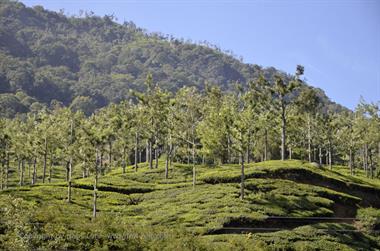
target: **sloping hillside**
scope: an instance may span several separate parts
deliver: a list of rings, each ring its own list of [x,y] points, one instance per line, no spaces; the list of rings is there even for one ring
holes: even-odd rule
[[[242,201],[239,197],[239,167],[234,165],[209,167],[197,165],[198,181],[195,187],[192,186],[192,167],[182,164],[174,164],[169,179],[165,179],[163,165],[156,169],[147,169],[142,163],[137,173],[130,167],[124,175],[120,169],[116,169],[100,177],[98,183],[98,216],[95,221],[91,219],[93,198],[93,178],[81,178],[77,169],[73,186],[73,203],[66,203],[66,185],[61,169],[54,169],[53,183],[9,189],[0,193],[0,201],[1,217],[5,223],[0,231],[0,247],[9,247],[11,241],[16,248],[20,244],[32,249],[36,247],[79,249],[102,248],[106,249],[147,248],[155,250],[170,249],[195,250],[204,249],[211,250],[248,249],[276,250],[280,249],[299,250],[351,250],[368,250],[380,248],[380,240],[376,234],[379,228],[380,211],[373,208],[379,208],[380,183],[376,180],[367,179],[360,171],[356,177],[351,177],[346,167],[334,166],[332,170],[317,168],[300,161],[269,161],[249,165],[247,169],[246,198]],[[10,178],[16,183],[17,174],[13,173]]]
[[[20,3],[5,0],[0,2],[0,93],[1,115],[10,117],[18,113],[38,110],[45,106],[53,107],[60,104],[82,106],[90,112],[111,102],[118,102],[130,97],[129,89],[140,90],[144,89],[144,82],[148,73],[153,74],[153,80],[164,88],[174,92],[183,86],[195,86],[202,90],[206,83],[220,85],[223,90],[230,90],[236,81],[245,84],[262,74],[271,81],[276,73],[288,77],[292,77],[274,68],[265,68],[252,64],[247,64],[211,45],[199,45],[169,36],[146,32],[131,22],[120,24],[114,22],[112,16],[99,17],[92,14],[84,14],[80,17],[68,17],[60,13],[45,10],[39,6],[29,8]],[[330,106],[331,110],[339,110],[344,108],[331,102],[321,89],[317,89],[319,95],[324,106]]]

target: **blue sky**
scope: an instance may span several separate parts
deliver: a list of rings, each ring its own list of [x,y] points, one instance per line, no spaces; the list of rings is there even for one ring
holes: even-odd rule
[[[296,64],[305,65],[305,77],[312,86],[321,87],[332,100],[353,109],[362,95],[366,101],[375,102],[380,101],[380,1],[376,0],[276,0],[213,0],[138,0],[134,1],[126,0],[25,0],[21,1],[28,6],[41,5],[50,10],[64,9],[66,14],[78,14],[80,10],[92,10],[96,15],[113,14],[118,18],[118,22],[133,21],[138,26],[146,29],[150,32],[159,32],[197,41],[208,41],[224,50],[232,50],[237,56],[242,56],[245,62],[274,67],[290,73],[294,72]]]

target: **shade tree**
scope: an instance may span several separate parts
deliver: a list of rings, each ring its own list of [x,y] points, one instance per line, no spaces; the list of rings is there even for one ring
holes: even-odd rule
[[[196,183],[196,169],[195,165],[197,161],[197,149],[200,145],[199,139],[199,135],[197,135],[197,129],[202,117],[202,95],[193,87],[184,87],[178,91],[172,103],[169,115],[169,129],[168,133],[169,137],[169,141],[167,154],[171,157],[174,143],[175,142],[185,150],[186,148],[188,164],[192,159],[193,173],[193,187]],[[190,155],[190,150],[191,152],[191,158]]]
[[[272,88],[272,92],[275,98],[273,100],[273,104],[280,115],[281,121],[281,160],[285,160],[286,146],[286,140],[287,118],[287,109],[292,100],[289,96],[290,96],[296,87],[298,87],[300,83],[300,78],[304,73],[304,67],[300,65],[297,65],[295,76],[293,80],[287,83],[284,77],[278,74],[274,76],[274,84]]]

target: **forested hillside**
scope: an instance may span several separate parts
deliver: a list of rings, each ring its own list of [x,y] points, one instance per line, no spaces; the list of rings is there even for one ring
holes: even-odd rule
[[[309,86],[303,76],[306,69],[301,65],[295,65],[293,74],[245,63],[209,44],[196,44],[169,36],[148,33],[131,23],[117,24],[112,16],[98,17],[90,13],[82,13],[77,17],[70,17],[38,7],[28,8],[16,1],[0,0],[0,250],[296,250],[380,250],[380,103],[367,103],[362,99],[353,112],[330,101],[321,90]]]
[[[45,10],[40,6],[29,8],[21,3],[6,0],[0,2],[0,114],[4,117],[13,117],[16,113],[35,112],[45,107],[51,108],[62,105],[69,106],[74,110],[83,110],[88,116],[96,109],[113,102],[118,103],[123,100],[131,98],[130,89],[141,91],[145,88],[143,84],[148,74],[152,74],[153,81],[166,90],[174,92],[185,86],[194,86],[202,91],[207,84],[220,86],[223,91],[232,90],[236,81],[246,86],[250,81],[256,81],[261,74],[272,84],[276,74],[282,75],[287,82],[292,76],[272,68],[265,68],[252,64],[246,64],[232,55],[206,43],[201,45],[157,33],[148,33],[131,22],[121,24],[114,22],[113,16],[98,17],[91,13],[82,13],[76,17],[68,17],[63,14]],[[329,100],[321,89],[316,89],[320,104],[334,111],[344,109]]]

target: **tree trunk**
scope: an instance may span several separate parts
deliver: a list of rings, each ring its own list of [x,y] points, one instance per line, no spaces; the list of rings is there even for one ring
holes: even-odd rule
[[[6,154],[6,165],[5,169],[6,167],[5,172],[5,189],[9,188],[8,187],[9,171],[9,165],[10,159],[8,151]]]
[[[145,162],[149,163],[149,142],[147,139],[146,144],[146,154],[145,152],[146,156],[146,161]]]
[[[86,178],[86,168],[87,164],[86,160],[83,160],[82,163],[83,166],[82,171],[82,178]]]
[[[47,145],[47,138],[45,137],[44,153],[43,160],[44,158],[43,167],[43,177],[42,182],[45,183],[46,172],[47,162],[47,156],[48,152]]]
[[[70,203],[72,202],[72,193],[71,189],[72,181],[72,159],[70,159],[69,162],[68,167],[69,171],[67,172],[69,172],[68,183],[68,191],[67,202]]]
[[[326,161],[325,159],[326,166],[329,165],[329,152],[327,146],[326,149],[326,156],[325,154]]]
[[[4,188],[4,176],[5,164],[5,160],[4,158],[1,162],[0,173],[0,190],[3,190]]]
[[[17,157],[18,166],[17,169],[18,174],[19,178],[19,183],[20,185],[21,177],[21,163],[19,158]]]
[[[95,177],[94,181],[93,200],[93,218],[96,218],[97,214],[97,177]],[[94,175],[97,176],[97,173]]]
[[[284,161],[285,159],[286,140],[286,121],[285,110],[285,106],[283,103],[281,106],[281,118],[282,122],[281,129],[281,160]]]
[[[366,171],[365,164],[365,154],[364,145],[362,149],[361,150],[362,165],[363,171]]]
[[[152,169],[153,167],[152,151],[152,143],[153,142],[149,141],[149,152],[148,150],[149,154],[148,156],[149,160],[149,169]]]
[[[267,161],[268,159],[268,133],[267,128],[265,128],[265,132],[264,147],[264,161]]]
[[[36,182],[37,177],[36,162],[36,157],[34,157],[33,164],[33,171],[32,178],[32,182],[31,182],[33,186]]]
[[[323,158],[322,149],[323,148],[319,147],[319,163],[322,167],[323,162],[322,159]]]
[[[20,186],[23,186],[24,182],[24,176],[25,162],[23,158],[21,161],[20,179]]]
[[[352,150],[350,146],[349,153],[349,166],[351,175],[353,175],[353,170],[352,155]]]
[[[69,151],[70,155],[68,166],[68,191],[67,202],[70,203],[72,202],[71,194],[72,194],[71,190],[72,176],[72,165],[73,159],[71,151]],[[71,118],[70,133],[70,147],[73,143],[73,121]]]
[[[109,163],[108,168],[110,171],[112,168],[112,141],[109,141],[109,154],[108,159]]]
[[[308,123],[307,121],[308,125],[308,154],[309,162],[312,162],[311,153],[311,117],[309,113],[308,115]]]
[[[165,179],[168,179],[169,165],[169,157],[170,159],[169,154],[169,152],[167,152],[167,154],[165,162]]]
[[[293,148],[289,147],[289,160],[292,160],[292,149]]]
[[[243,152],[242,150],[241,157],[241,181],[240,185],[241,191],[241,197],[240,195],[241,200],[244,200],[245,190],[244,192],[245,186],[245,181],[244,164],[244,157]]]
[[[124,145],[123,150],[122,160],[123,158],[122,163],[122,173],[125,174],[126,166],[126,148]]]
[[[369,177],[368,166],[368,148],[367,144],[364,144],[363,159],[363,164],[365,172],[367,177]]]
[[[369,160],[370,176],[372,180],[374,177],[373,163],[372,158],[372,152],[370,149],[369,154]]]
[[[367,168],[366,155],[366,148],[364,144],[363,149],[363,169],[366,175],[368,176]]]
[[[352,156],[352,163],[353,173],[355,176],[355,151],[353,151]]]
[[[230,144],[231,146],[231,140],[229,135],[227,135],[227,163],[230,164],[231,162],[231,149],[229,148],[231,148]]]
[[[370,177],[370,173],[369,160],[368,145],[369,144],[366,144],[365,153],[365,158],[367,173],[367,177]]]
[[[173,157],[174,154],[172,153],[170,154],[169,163],[169,168],[172,169],[172,165]]]
[[[187,156],[188,154],[187,159],[187,165],[190,165],[190,145],[191,144],[187,143]]]
[[[31,163],[30,159],[29,161],[28,159],[28,180],[30,177]]]
[[[248,137],[247,152],[247,163],[249,164],[251,160],[251,142],[252,134],[251,136],[251,131],[250,129],[248,133]]]
[[[100,174],[103,175],[104,175],[103,159],[103,153],[104,155],[103,151],[103,149],[100,153],[100,161],[99,165],[100,169],[99,167],[100,171]]]
[[[69,180],[69,162],[66,162],[66,182],[70,181]]]
[[[159,158],[158,153],[158,149],[156,146],[155,151],[155,167],[157,170],[158,166],[158,162]]]
[[[53,155],[51,152],[50,161],[49,173],[49,177],[48,180],[50,184],[52,180],[52,176],[53,162]]]
[[[134,167],[136,172],[137,172],[138,166],[138,142],[139,144],[138,138],[138,134],[136,131],[135,136],[135,160]]]
[[[329,166],[331,170],[332,168],[332,151],[331,142],[329,142],[329,151],[328,149],[329,155]]]
[[[171,160],[172,156],[171,158],[173,147],[171,142],[168,147],[167,156],[166,155],[165,171],[165,176],[166,180],[168,178],[169,166],[170,165],[171,167]],[[171,136],[170,137],[171,139]]]
[[[193,188],[195,187],[196,183],[196,173],[195,158],[195,141],[193,141],[192,151],[193,167]]]
[[[93,218],[95,219],[97,215],[97,191],[98,175],[99,159],[99,155],[98,150],[96,150],[96,154],[95,171],[94,179],[93,202]]]

